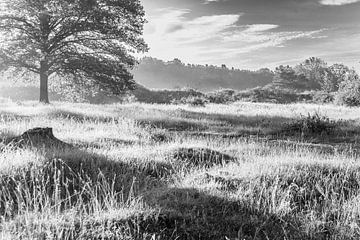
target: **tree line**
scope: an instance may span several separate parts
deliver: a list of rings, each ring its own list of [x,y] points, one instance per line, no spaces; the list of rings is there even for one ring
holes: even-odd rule
[[[146,57],[140,60],[140,64],[133,71],[136,81],[141,84],[147,87],[159,89],[173,89],[190,88],[202,91],[211,91],[223,88],[231,88],[237,90],[242,90],[252,88],[259,86],[264,86],[272,82],[274,75],[273,71],[267,68],[265,68],[255,71],[235,69],[236,68],[230,68],[223,64],[222,66],[191,64],[186,64],[176,58],[171,61],[165,61],[150,57]]]

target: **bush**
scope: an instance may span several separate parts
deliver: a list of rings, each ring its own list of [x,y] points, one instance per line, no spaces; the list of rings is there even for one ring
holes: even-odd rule
[[[301,119],[295,121],[290,123],[287,123],[284,128],[285,131],[293,132],[297,132],[303,134],[315,134],[317,135],[330,134],[338,127],[338,123],[336,121],[332,120],[325,116],[321,116],[317,113],[316,113],[312,115],[308,114],[308,116],[302,116]]]
[[[360,81],[359,76],[355,73],[348,75],[347,79],[340,84],[339,90],[336,95],[335,98],[335,102],[340,105],[353,106],[360,106]]]
[[[181,100],[182,103],[187,104],[194,107],[205,107],[205,106],[208,102],[208,100],[202,97],[188,97],[190,98],[185,98]]]
[[[334,93],[330,93],[322,91],[317,91],[312,93],[312,98],[314,103],[330,103],[334,102]]]
[[[291,89],[279,88],[273,87],[275,86],[268,85],[268,86],[261,88],[262,87],[255,88],[244,92],[239,92],[236,96],[237,99],[242,99],[248,101],[255,102],[259,102],[278,103],[285,104],[311,100],[311,96],[309,94],[299,93]]]
[[[138,102],[150,103],[163,104],[180,104],[182,103],[182,99],[185,99],[191,97],[202,97],[204,94],[195,90],[191,89],[177,90],[151,90],[144,87],[145,86],[138,85],[136,91],[135,89],[132,93],[136,98]]]
[[[230,89],[223,89],[225,90],[220,90],[213,92],[207,94],[206,96],[209,100],[210,103],[221,104],[225,104],[229,103],[234,102],[237,100],[235,96],[236,92],[234,90]]]
[[[137,102],[137,100],[136,96],[135,96],[131,94],[125,94],[121,99],[122,103],[133,103]]]

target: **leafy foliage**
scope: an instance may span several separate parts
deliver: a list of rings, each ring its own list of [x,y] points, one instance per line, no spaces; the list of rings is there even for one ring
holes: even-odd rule
[[[296,71],[292,68],[293,67],[280,65],[280,66],[276,68],[273,83],[273,85],[284,88],[295,89],[307,89],[308,87],[306,84],[306,79],[304,75],[300,75],[296,73]]]
[[[346,66],[342,64],[335,64],[329,67],[326,62],[319,58],[311,57],[303,62],[295,66],[296,67],[284,66],[282,65],[276,68],[274,79],[272,85],[283,88],[287,88],[297,90],[312,90],[325,92],[329,93],[332,92],[336,92],[339,88],[340,84],[345,80],[347,75],[351,74],[351,70]]]
[[[219,104],[225,104],[229,103],[234,102],[237,100],[236,97],[236,91],[231,89],[222,89],[224,90],[220,90],[216,91],[206,94],[206,98],[210,101],[208,102]]]
[[[206,98],[202,97],[196,97],[190,96],[192,97],[184,98],[180,101],[185,104],[187,104],[194,107],[205,107],[205,106],[208,102],[208,100]]]
[[[319,103],[330,103],[334,102],[335,95],[336,94],[323,91],[316,91],[312,93],[312,102]]]
[[[339,105],[354,106],[360,106],[360,80],[359,76],[355,71],[351,71],[346,77],[346,80],[341,83],[339,89],[338,93],[336,95],[336,103],[341,104]]]
[[[132,75],[129,71],[137,61],[131,54],[135,52],[143,52],[147,50],[147,46],[141,37],[145,21],[143,8],[139,0],[123,1],[92,0],[5,0],[1,3],[0,16],[0,32],[4,36],[1,40],[0,60],[3,70],[8,69],[18,72],[32,72],[39,75],[45,79],[47,91],[47,80],[50,76],[52,80],[67,79],[73,84],[98,86],[101,91],[107,91],[114,94],[118,94],[128,89],[134,89],[134,83]]]
[[[295,67],[295,71],[299,74],[304,75],[307,80],[307,87],[311,89],[316,89],[320,90],[322,88],[322,84],[323,79],[326,74],[327,65],[322,59],[314,57],[311,57]]]

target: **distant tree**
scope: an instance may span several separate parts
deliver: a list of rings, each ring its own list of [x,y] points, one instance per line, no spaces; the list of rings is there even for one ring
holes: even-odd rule
[[[295,71],[296,71],[298,75],[304,75],[308,80],[308,88],[320,90],[322,87],[322,83],[327,69],[327,65],[322,59],[314,57],[311,57],[295,67]]]
[[[321,90],[328,93],[337,91],[338,87],[338,85],[337,80],[335,76],[330,70],[331,69],[324,69],[324,71],[322,75],[321,76],[320,87],[321,85]]]
[[[359,75],[354,71],[356,70],[350,70],[348,74],[346,76],[344,81],[340,83],[339,90],[336,94],[336,101],[338,104],[350,106],[360,106],[360,79]]]
[[[332,75],[334,80],[333,82],[334,86],[333,90],[336,91],[338,90],[341,83],[347,79],[349,75],[353,74],[353,70],[343,64],[333,64],[333,65],[329,67],[329,70]]]
[[[331,70],[331,71],[337,78],[345,80],[345,76],[349,74],[351,72],[350,68],[346,66],[343,64],[334,64],[328,68]]]
[[[275,69],[275,73],[274,80],[275,83],[290,83],[296,80],[296,74],[294,69],[288,65],[286,66],[281,65]]]
[[[169,64],[182,65],[183,65],[182,61],[178,58],[175,58],[173,61],[169,62]]]
[[[272,71],[268,68],[262,68],[260,69],[256,72],[268,74],[270,73],[271,75]]]
[[[97,86],[99,90],[118,94],[126,90],[134,88],[135,83],[129,70],[135,65],[136,61],[131,53],[147,51],[147,46],[141,37],[145,21],[143,8],[139,0],[128,0],[124,1],[116,0],[2,0],[0,7],[0,32],[2,36],[0,42],[0,63],[5,71],[5,69],[23,73],[29,72],[40,76],[40,102],[49,103],[48,94],[48,83],[49,79],[58,81],[62,79],[70,80],[72,84],[84,84]]]
[[[280,65],[280,66],[275,69],[275,74],[273,80],[273,84],[276,86],[287,88],[296,88],[294,89],[302,88],[300,89],[306,88],[306,84],[307,80],[303,74],[297,74],[295,70],[292,68],[293,67]]]
[[[352,70],[348,67],[342,64],[335,64],[331,66],[326,68],[322,68],[320,71],[320,75],[319,80],[321,87],[322,90],[329,93],[338,91],[340,84],[344,81],[352,74],[353,74]]]
[[[266,71],[249,71],[234,69],[233,71],[231,68],[211,65],[206,65],[184,64],[179,58],[166,62],[146,57],[141,60],[139,65],[133,71],[139,83],[151,88],[168,89],[173,89],[178,86],[187,86],[205,91],[213,91],[222,88],[245,89],[252,88],[258,86],[264,86],[272,81],[274,73],[270,70]]]

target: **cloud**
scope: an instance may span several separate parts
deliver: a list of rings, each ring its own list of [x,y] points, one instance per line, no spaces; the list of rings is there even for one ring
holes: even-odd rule
[[[312,31],[279,31],[273,32],[268,30],[275,29],[279,27],[278,25],[262,24],[255,24],[253,25],[248,25],[245,30],[237,30],[229,32],[223,34],[223,42],[226,44],[237,43],[237,44],[241,43],[241,45],[246,45],[246,43],[262,43],[261,46],[275,46],[273,47],[279,46],[284,43],[288,41],[300,38],[322,38],[325,36],[319,36],[317,35],[325,30],[325,29],[316,30]]]
[[[335,5],[337,6],[349,4],[353,3],[360,2],[360,0],[321,0],[320,3],[324,5]]]
[[[161,9],[156,15],[151,17],[150,23],[146,25],[145,38],[150,47],[149,55],[166,60],[170,60],[174,58],[179,58],[186,62],[207,63],[215,64],[222,59],[231,58],[243,53],[250,53],[261,49],[275,47],[279,48],[285,46],[288,41],[299,39],[309,39],[323,37],[318,35],[324,30],[302,31],[280,31],[281,26],[273,24],[260,24],[240,25],[241,21],[242,13],[234,14],[224,14],[204,16],[193,18],[189,17],[190,10],[169,8],[170,9]]]
[[[208,61],[211,61],[211,57],[215,55],[217,56],[217,60],[224,61],[231,59],[241,59],[240,56],[252,54],[259,50],[263,51],[269,48],[282,48],[286,47],[286,43],[293,40],[302,39],[311,39],[322,38],[326,37],[319,34],[326,30],[324,29],[311,31],[307,31],[263,32],[262,29],[252,25],[247,27],[247,29],[239,31],[236,33],[232,32],[230,33],[224,34],[221,45],[219,43],[217,48],[209,49],[202,49],[198,54]],[[248,29],[259,29],[259,31],[248,31]]]
[[[204,4],[207,4],[215,2],[219,2],[222,0],[204,0]]]
[[[183,44],[188,43],[194,43],[206,40],[232,27],[240,18],[241,14],[233,14],[217,15],[203,16],[189,20],[184,17],[190,11],[186,9],[175,9],[171,8],[169,9],[161,9],[157,17],[153,17],[150,23],[146,27],[145,32],[149,33],[151,28],[151,34],[145,37],[151,43],[157,41],[164,41]]]
[[[244,31],[247,32],[260,32],[269,30],[274,29],[279,27],[279,25],[267,24],[254,24],[252,25],[248,25],[248,28]]]

